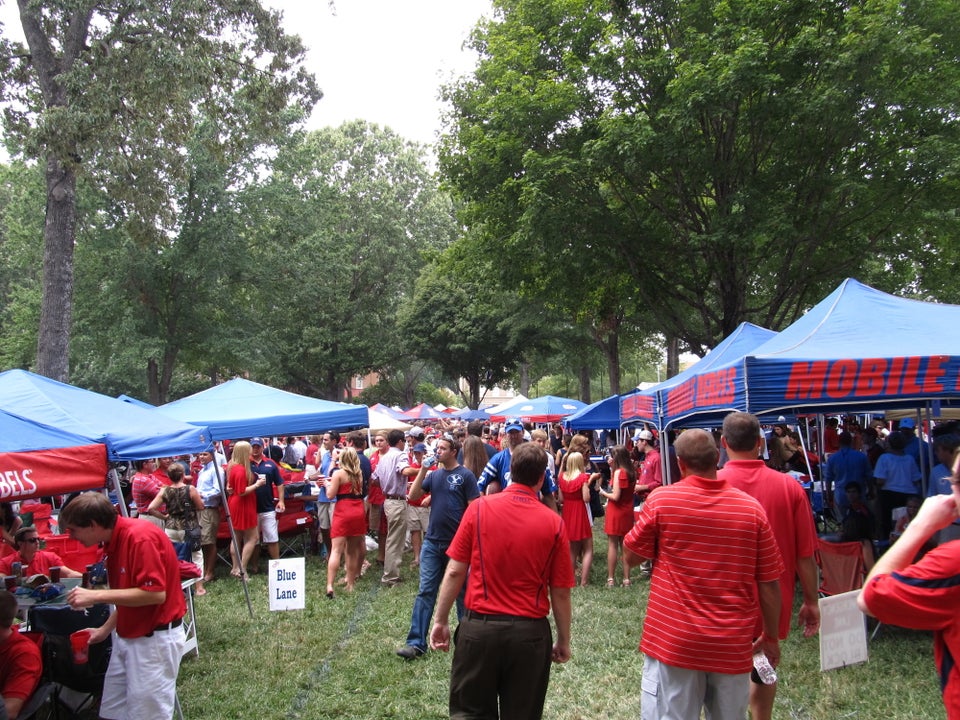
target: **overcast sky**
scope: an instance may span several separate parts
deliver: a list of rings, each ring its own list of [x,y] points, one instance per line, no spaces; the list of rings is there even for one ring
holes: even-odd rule
[[[335,125],[357,118],[387,126],[406,139],[431,145],[439,132],[441,105],[437,97],[441,84],[474,68],[475,56],[461,48],[480,16],[491,16],[490,0],[334,0],[332,9],[328,0],[264,0],[264,4],[283,12],[286,31],[300,36],[308,49],[307,62],[324,93],[309,123],[310,129]],[[22,38],[15,0],[0,0],[0,19],[6,27],[6,33]]]
[[[481,16],[491,16],[490,0],[335,0],[333,10],[325,0],[266,0],[266,4],[283,12],[286,31],[299,35],[309,49],[308,63],[324,93],[324,98],[317,104],[310,122],[310,128],[338,125],[344,121],[359,118],[387,126],[405,138],[427,144],[433,142],[440,127],[441,104],[437,98],[440,84],[472,70],[476,57],[461,48]]]

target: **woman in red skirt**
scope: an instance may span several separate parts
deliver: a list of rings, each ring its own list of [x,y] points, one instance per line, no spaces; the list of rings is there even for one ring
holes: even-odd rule
[[[608,552],[607,559],[608,571],[607,586],[613,588],[618,554],[622,555],[622,545],[624,536],[631,530],[634,524],[634,487],[636,483],[636,472],[625,446],[619,445],[612,448],[610,452],[609,464],[611,471],[611,488],[609,492],[600,489],[600,495],[607,498],[605,517],[605,531],[608,537]],[[630,586],[629,567],[623,562],[623,586]]]
[[[588,586],[593,556],[592,520],[589,509],[590,487],[600,476],[598,472],[592,475],[584,471],[584,456],[578,452],[573,452],[566,457],[566,470],[559,476],[559,488],[563,496],[562,515],[570,546],[571,557],[574,568],[581,562],[581,586]]]
[[[339,460],[340,466],[326,483],[326,491],[328,498],[336,500],[331,527],[332,549],[328,562],[326,595],[329,599],[334,597],[333,585],[342,557],[345,557],[346,579],[346,589],[352,591],[360,571],[365,549],[365,537],[367,525],[362,492],[362,475],[356,450],[351,446],[342,451]]]

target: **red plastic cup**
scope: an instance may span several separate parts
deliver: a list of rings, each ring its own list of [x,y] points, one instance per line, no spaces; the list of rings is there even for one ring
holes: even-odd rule
[[[75,631],[70,635],[70,639],[73,656],[73,660],[75,664],[87,664],[89,657],[90,630],[86,629]]]
[[[52,566],[49,568],[50,580],[53,583],[59,583],[61,578],[61,566]]]

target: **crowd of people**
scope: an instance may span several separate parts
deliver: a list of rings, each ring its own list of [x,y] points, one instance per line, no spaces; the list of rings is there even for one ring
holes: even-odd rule
[[[450,687],[450,712],[455,717],[540,717],[553,663],[571,658],[571,588],[592,583],[594,526],[601,518],[607,539],[606,587],[650,579],[643,638],[642,718],[744,718],[748,707],[754,720],[771,718],[777,685],[754,665],[760,656],[775,668],[790,627],[796,580],[802,596],[797,622],[807,637],[818,632],[816,533],[809,497],[791,472],[811,464],[796,430],[783,423],[764,430],[752,414],[730,413],[718,434],[689,429],[667,439],[644,427],[617,445],[612,434],[567,434],[558,424],[545,430],[511,419],[501,424],[447,421],[434,426],[376,432],[369,449],[366,432],[238,440],[197,455],[137,461],[129,486],[134,518],[121,518],[104,494],[84,493],[62,508],[59,529],[87,546],[105,545],[109,588],[71,590],[67,601],[76,609],[107,602],[116,608],[106,625],[91,632],[92,643],[113,636],[114,647],[103,706],[107,712],[134,706],[146,716],[170,716],[183,632],[171,632],[184,617],[176,559],[191,560],[201,569],[197,595],[215,578],[218,532],[227,511],[238,540],[229,574],[239,578],[257,570],[261,547],[271,559],[279,557],[278,514],[284,513],[290,482],[311,485],[316,534],[310,549],[326,560],[325,596],[333,600],[376,563],[382,587],[390,588],[416,574],[419,583],[406,640],[395,654],[408,661],[451,646],[450,612],[455,606],[458,621]],[[897,541],[873,566],[862,606],[880,617],[911,609],[919,626],[937,630],[936,656],[948,702],[960,702],[960,685],[952,659],[960,649],[951,604],[960,555],[950,543],[960,526],[957,458],[960,442],[955,425],[940,426],[932,438],[938,464],[925,459],[926,446],[908,417],[894,428],[831,422],[824,428],[817,464],[842,522],[842,539],[861,539],[870,548]],[[2,540],[16,551],[0,558],[3,574],[15,557],[31,575],[58,565],[66,578],[81,575],[53,553],[39,549],[39,534],[4,504]],[[24,692],[2,686],[8,714],[14,718]],[[0,644],[11,642],[5,612],[6,598],[0,595]],[[367,542],[376,547],[376,561],[367,561]],[[896,521],[894,507],[908,508]]]

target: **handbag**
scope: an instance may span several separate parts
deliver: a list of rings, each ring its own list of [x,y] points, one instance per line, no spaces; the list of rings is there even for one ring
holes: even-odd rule
[[[193,525],[185,528],[184,542],[193,553],[201,550],[201,529],[199,525]]]

